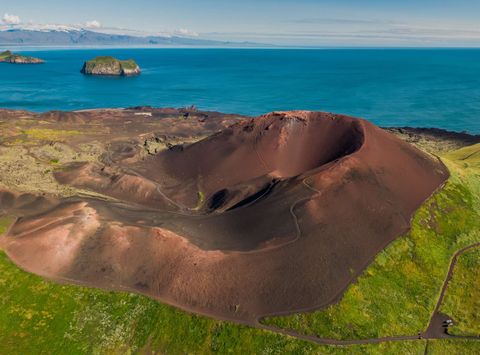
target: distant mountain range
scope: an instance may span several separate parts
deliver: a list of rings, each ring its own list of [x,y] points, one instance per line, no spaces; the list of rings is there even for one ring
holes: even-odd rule
[[[227,47],[258,47],[262,45],[248,42],[234,42],[210,40],[178,35],[142,35],[142,33],[129,34],[121,33],[108,33],[102,29],[97,30],[64,26],[32,27],[11,27],[6,27],[0,28],[0,46],[119,46],[123,47],[150,46],[182,46]]]

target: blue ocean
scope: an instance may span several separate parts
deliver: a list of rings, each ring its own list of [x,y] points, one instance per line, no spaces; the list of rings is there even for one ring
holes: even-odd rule
[[[20,51],[20,53],[40,57],[46,60],[46,64],[29,66],[0,64],[0,107],[38,111],[137,106],[178,107],[194,105],[200,109],[252,115],[256,115],[275,110],[288,110],[299,109],[328,111],[362,117],[384,126],[438,127],[450,130],[480,133],[480,50],[469,49],[210,49],[76,49],[72,50],[50,50]],[[128,78],[90,77],[79,74],[83,62],[98,55],[110,55],[123,59],[134,58],[143,70],[142,76]]]

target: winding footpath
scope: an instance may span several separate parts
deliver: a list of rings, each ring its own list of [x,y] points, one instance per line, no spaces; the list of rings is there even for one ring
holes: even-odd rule
[[[435,307],[431,315],[427,329],[425,332],[414,335],[404,335],[362,339],[338,339],[324,338],[313,335],[306,335],[293,330],[285,329],[261,323],[262,317],[258,318],[254,326],[258,328],[270,331],[281,335],[293,337],[300,340],[308,341],[323,345],[343,346],[348,345],[376,344],[385,342],[406,341],[419,340],[442,339],[448,338],[453,339],[467,339],[480,341],[480,336],[470,336],[452,335],[447,333],[447,329],[443,324],[443,318],[439,316],[439,309],[444,299],[448,284],[452,277],[454,269],[460,256],[473,249],[480,247],[480,241],[456,251],[451,260],[448,271],[442,286],[440,294]],[[428,347],[428,342],[426,345],[426,352]]]

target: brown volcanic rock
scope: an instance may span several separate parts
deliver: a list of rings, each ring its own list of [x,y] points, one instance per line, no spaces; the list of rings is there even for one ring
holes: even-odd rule
[[[87,188],[118,198],[121,202],[74,198],[55,202],[50,209],[37,215],[27,214],[15,224],[2,244],[9,256],[21,267],[46,277],[108,288],[133,290],[195,312],[249,322],[268,314],[320,307],[335,301],[354,278],[351,271],[361,272],[376,254],[408,228],[411,215],[448,177],[448,171],[437,159],[422,152],[366,121],[338,115],[298,111],[271,114],[236,124],[197,143],[164,151],[143,161],[122,162],[116,169],[99,171],[93,166],[77,165],[57,175],[59,181]]]

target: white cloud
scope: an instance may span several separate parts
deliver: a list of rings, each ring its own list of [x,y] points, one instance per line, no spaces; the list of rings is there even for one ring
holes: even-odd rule
[[[101,27],[101,23],[98,21],[94,20],[92,21],[88,21],[85,23],[85,27],[87,28],[91,28],[94,29],[99,28]]]
[[[6,24],[12,25],[19,24],[20,22],[20,17],[18,16],[6,13],[5,13],[2,19],[2,22]]]
[[[180,29],[173,31],[173,33],[174,35],[190,37],[197,37],[200,35],[196,32],[194,32],[189,30],[185,28],[180,28]]]

